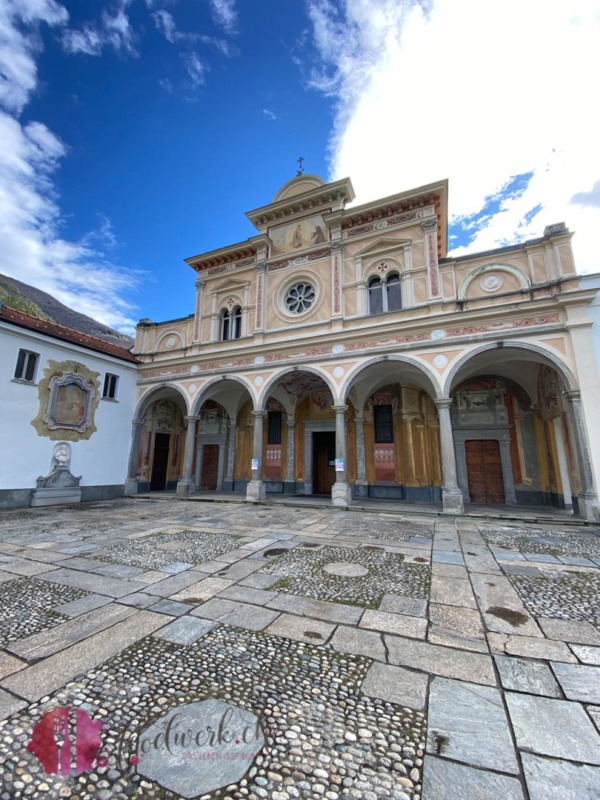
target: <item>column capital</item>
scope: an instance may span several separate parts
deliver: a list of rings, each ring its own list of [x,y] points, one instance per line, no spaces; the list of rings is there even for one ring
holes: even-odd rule
[[[332,407],[336,414],[346,413],[348,407],[347,405],[333,405]]]
[[[433,401],[438,409],[447,408],[449,409],[453,402],[452,398],[438,398]]]
[[[265,415],[266,412],[263,410],[251,410],[250,414],[255,420],[259,418],[263,419]]]
[[[287,423],[288,427],[294,427],[296,423],[294,414],[290,414],[286,412]]]
[[[132,419],[132,426],[135,427],[141,427],[143,426],[143,422],[139,420],[134,419],[133,421]]]
[[[256,263],[255,266],[256,271],[260,271],[265,272],[266,270],[266,262],[265,260],[261,260]]]
[[[184,417],[184,421],[185,421],[187,425],[189,425],[196,422],[197,418],[195,415],[189,415]]]
[[[431,232],[437,230],[438,225],[436,216],[432,218],[425,220],[421,222],[421,226],[424,232]]]
[[[202,278],[198,278],[195,282],[195,286],[198,290],[203,289],[206,284],[206,281]]]
[[[330,246],[332,254],[333,253],[334,253],[342,251],[343,247],[343,242],[341,241],[333,241]]]
[[[581,394],[579,390],[568,390],[564,392],[563,391],[563,395],[568,402],[579,401],[581,398]]]

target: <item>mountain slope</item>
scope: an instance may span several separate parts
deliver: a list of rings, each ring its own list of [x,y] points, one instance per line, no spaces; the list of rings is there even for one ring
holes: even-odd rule
[[[15,279],[0,274],[0,301],[9,306],[44,320],[54,322],[60,325],[76,330],[128,349],[134,342],[131,338],[61,303],[48,293]]]

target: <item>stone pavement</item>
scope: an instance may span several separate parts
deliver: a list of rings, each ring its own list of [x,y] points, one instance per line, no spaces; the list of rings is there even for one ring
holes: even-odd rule
[[[0,800],[37,797],[105,800],[189,798],[350,798],[410,800],[589,800],[600,797],[600,537],[595,529],[575,525],[416,514],[373,508],[368,512],[315,507],[181,501],[159,498],[0,513],[0,767]]]

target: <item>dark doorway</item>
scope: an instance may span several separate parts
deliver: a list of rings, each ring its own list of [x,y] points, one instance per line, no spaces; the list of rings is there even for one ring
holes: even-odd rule
[[[200,481],[200,488],[203,490],[209,490],[213,491],[217,489],[218,481],[219,449],[219,445],[215,444],[208,444],[202,446],[202,459]]]
[[[167,472],[170,443],[171,434],[157,433],[155,435],[153,461],[150,489],[158,491],[165,490],[166,486]]]
[[[313,494],[331,494],[331,490],[336,478],[335,471],[335,432],[315,432],[313,435]]]
[[[481,504],[505,504],[505,499],[499,441],[495,440],[467,440],[465,444],[466,459],[470,499],[472,503]]]

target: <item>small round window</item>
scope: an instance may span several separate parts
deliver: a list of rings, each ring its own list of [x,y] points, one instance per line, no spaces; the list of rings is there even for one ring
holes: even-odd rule
[[[310,309],[314,302],[315,298],[315,290],[311,284],[302,282],[295,285],[289,289],[285,297],[285,303],[289,312],[296,314],[300,314]]]

